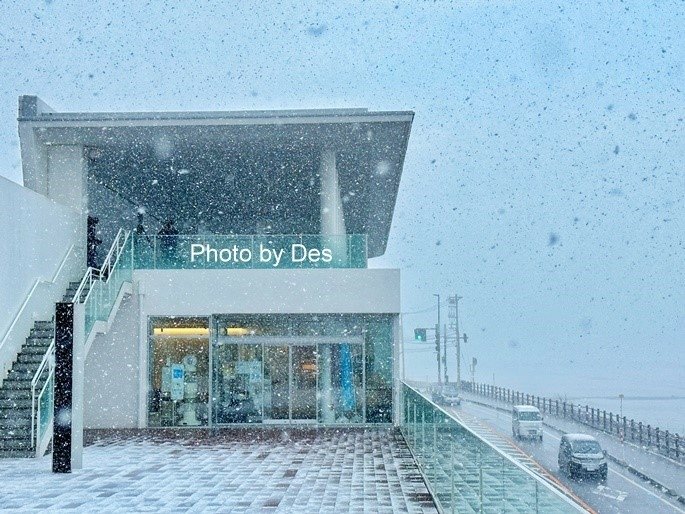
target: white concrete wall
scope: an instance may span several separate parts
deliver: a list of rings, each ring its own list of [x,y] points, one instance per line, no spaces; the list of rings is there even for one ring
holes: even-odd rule
[[[134,270],[134,281],[139,281],[142,315],[207,315],[217,313],[400,313],[400,272],[396,269],[312,269],[284,270],[250,269],[243,270]]]
[[[28,314],[32,319],[49,320],[54,314],[54,302],[60,300],[67,287],[62,281],[58,288],[49,286],[70,247],[74,244],[75,250],[63,271],[67,274],[66,281],[80,279],[85,268],[86,217],[73,210],[0,176],[0,344],[22,305],[38,280],[46,284],[33,294],[40,296],[31,302]],[[13,359],[16,354],[9,356],[0,347],[0,379],[8,358]],[[29,332],[25,330],[26,334],[20,335],[15,342],[20,344]]]
[[[146,368],[142,368],[139,363],[139,352],[138,329],[139,324],[137,302],[135,296],[124,297],[110,331],[96,336],[86,359],[85,368],[84,399],[84,428],[134,428],[138,426],[139,402],[146,405],[146,397],[139,398],[139,385],[142,375],[147,378]]]
[[[127,428],[145,425],[148,382],[148,316],[199,315],[242,313],[400,313],[400,271],[391,269],[314,269],[309,270],[134,270],[134,296],[124,300],[109,333],[97,336],[86,359],[84,427],[89,428]]]

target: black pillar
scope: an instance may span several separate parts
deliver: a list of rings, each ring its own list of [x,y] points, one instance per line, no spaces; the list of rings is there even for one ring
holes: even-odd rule
[[[74,303],[57,303],[55,321],[55,367],[53,435],[52,470],[56,473],[71,473],[71,457],[72,449],[71,445],[72,423],[71,419],[72,407],[73,357]]]

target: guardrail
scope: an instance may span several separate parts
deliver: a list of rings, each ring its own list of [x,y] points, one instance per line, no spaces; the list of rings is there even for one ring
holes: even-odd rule
[[[470,512],[514,512],[547,513],[586,512],[583,508],[560,489],[529,470],[467,428],[455,418],[406,383],[401,383],[401,413],[400,430],[409,447],[439,511],[443,513]]]
[[[665,430],[620,415],[587,405],[577,404],[558,399],[554,399],[528,394],[502,387],[479,383],[462,381],[463,390],[512,405],[519,404],[531,405],[536,407],[543,413],[551,414],[560,418],[574,421],[615,436],[624,441],[628,441],[654,450],[658,453],[674,460],[681,460],[685,457],[683,437]]]

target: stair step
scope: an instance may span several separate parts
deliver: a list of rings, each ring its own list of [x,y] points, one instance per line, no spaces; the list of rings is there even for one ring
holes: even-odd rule
[[[54,333],[54,329],[40,329],[32,328],[29,337],[32,338],[52,338]]]
[[[5,435],[8,432],[0,432],[0,448],[14,448],[19,449],[28,447],[31,448],[31,430],[27,431],[22,428],[22,433],[18,435],[17,434]]]
[[[25,363],[15,362],[12,367],[10,373],[14,372],[19,373],[27,373],[32,376],[37,370],[41,362],[29,363]]]
[[[18,439],[0,439],[0,450],[29,450],[33,447],[29,436],[28,438]]]
[[[30,391],[32,386],[32,377],[24,378],[14,378],[10,376],[3,382],[2,388],[0,388],[0,394],[5,391],[9,391],[26,390]],[[43,376],[41,379],[37,380],[36,385],[36,392],[38,393],[47,380],[47,376]]]
[[[34,323],[34,327],[36,328],[40,328],[42,327],[48,329],[53,329],[54,327],[54,322],[52,321],[35,321]]]
[[[4,441],[11,440],[23,440],[30,441],[31,435],[30,425],[29,427],[17,427],[4,429],[0,429],[0,440]]]
[[[5,458],[31,458],[35,456],[35,452],[27,450],[0,450],[0,459]]]
[[[12,391],[27,391],[31,392],[31,379],[23,380],[16,380],[12,378],[7,378],[2,384],[2,389],[0,394]]]
[[[4,419],[0,418],[0,431],[5,431],[9,429],[22,428],[30,428],[31,424],[31,420],[30,416],[25,418],[12,418]]]
[[[64,295],[62,299],[62,302],[70,303],[72,302],[74,297],[75,291],[73,293]],[[84,291],[81,296],[80,299],[80,303],[84,302],[87,296],[88,291]]]
[[[47,348],[52,343],[53,339],[52,334],[48,337],[28,337],[25,342],[24,346],[38,346]]]
[[[8,409],[0,409],[0,419],[31,419],[31,406],[30,403],[28,407]]]
[[[24,399],[0,399],[0,409],[22,409],[31,408],[31,398]],[[1,432],[0,435],[1,438]]]
[[[42,346],[23,346],[21,350],[20,354],[36,354],[45,355],[47,348]]]
[[[30,369],[18,368],[16,364],[9,371],[6,380],[32,380],[38,366],[35,366],[34,369]]]
[[[21,363],[32,363],[39,364],[43,360],[44,354],[40,354],[24,353],[23,352],[19,354],[16,362]]]
[[[31,396],[31,389],[12,389],[8,388],[6,389],[3,382],[3,386],[0,390],[0,401],[4,400],[17,399],[28,399],[30,402]]]

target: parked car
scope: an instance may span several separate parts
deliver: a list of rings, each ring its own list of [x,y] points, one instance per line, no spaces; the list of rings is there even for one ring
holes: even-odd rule
[[[543,440],[543,419],[538,408],[527,405],[515,405],[512,411],[512,434],[515,439],[528,438],[535,439],[541,441]]]
[[[562,436],[558,456],[558,462],[560,471],[572,478],[584,475],[593,475],[598,477],[603,481],[607,480],[608,467],[605,450],[603,451],[598,441],[592,436],[585,434],[566,434]]]

